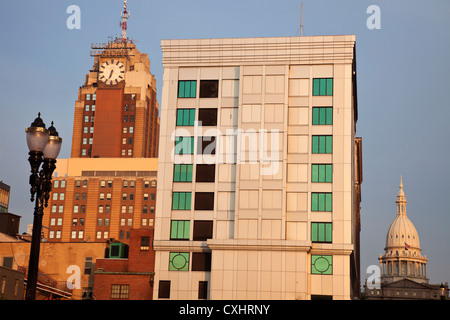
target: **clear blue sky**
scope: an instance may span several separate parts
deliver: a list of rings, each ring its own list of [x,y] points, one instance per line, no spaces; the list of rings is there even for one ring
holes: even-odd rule
[[[359,118],[357,125],[357,135],[363,137],[363,161],[361,253],[361,280],[367,279],[366,268],[372,264],[378,264],[378,256],[384,253],[386,233],[396,214],[395,200],[401,174],[408,203],[407,212],[419,233],[422,250],[428,257],[428,272],[431,284],[450,281],[450,211],[448,206],[450,173],[449,165],[450,153],[450,104],[448,96],[450,85],[450,1],[375,1],[336,1],[304,0],[304,35],[356,34]],[[24,131],[40,111],[47,126],[53,121],[64,141],[60,158],[70,158],[74,107],[78,90],[93,62],[89,54],[91,43],[107,41],[109,36],[120,35],[119,22],[123,0],[83,1],[50,0],[2,1],[1,37],[0,118],[0,179],[11,186],[10,211],[21,216],[21,233],[32,220],[33,205],[29,200],[27,149]],[[129,36],[135,39],[140,51],[149,53],[152,73],[156,76],[159,93],[162,84],[161,39],[299,36],[301,0],[157,0],[153,1],[129,0]],[[81,30],[70,30],[66,27],[67,7],[74,4],[81,8]],[[370,5],[378,5],[381,11],[381,30],[368,30],[366,22],[370,15],[366,11]]]

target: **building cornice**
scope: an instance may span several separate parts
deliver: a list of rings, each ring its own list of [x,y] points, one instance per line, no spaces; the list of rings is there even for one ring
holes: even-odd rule
[[[290,37],[252,38],[197,39],[173,40],[162,40],[161,44],[163,55],[163,66],[168,67],[181,65],[186,66],[240,65],[283,64],[321,64],[344,63],[352,63],[354,57],[355,35],[339,35],[334,36]]]

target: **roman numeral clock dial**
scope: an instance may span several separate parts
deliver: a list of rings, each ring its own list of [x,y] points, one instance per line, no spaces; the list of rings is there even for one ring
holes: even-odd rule
[[[110,59],[112,60],[105,61],[101,66],[99,72],[99,79],[108,85],[112,85],[116,84],[120,82],[124,79],[125,70],[123,63],[118,60]]]

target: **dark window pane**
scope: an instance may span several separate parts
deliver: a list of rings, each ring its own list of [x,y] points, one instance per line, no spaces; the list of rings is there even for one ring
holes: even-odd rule
[[[202,123],[200,124],[203,126],[217,126],[217,108],[200,108],[198,112],[198,121]]]
[[[215,180],[215,164],[210,165],[206,164],[198,164],[196,168],[196,182],[214,182]]]
[[[214,210],[214,192],[196,192],[195,195],[195,210]]]
[[[333,300],[333,297],[330,295],[311,295],[311,300]]]
[[[216,147],[216,143],[215,138],[217,137],[198,137],[197,150],[197,154],[210,155],[214,155],[216,150],[215,147]]]
[[[193,240],[196,241],[205,241],[208,239],[212,239],[213,233],[213,221],[204,221],[200,220],[198,221],[194,221]]]
[[[198,298],[199,299],[207,299],[208,282],[206,281],[199,281]]]
[[[10,268],[12,269],[13,267],[13,257],[4,257],[3,260],[3,267]]]
[[[149,247],[150,243],[150,237],[144,236],[142,237],[141,238],[141,247]]]
[[[158,298],[170,298],[170,281],[166,281],[160,280],[159,283],[159,287]]]
[[[218,80],[201,80],[200,83],[200,98],[217,98],[218,96]]]
[[[211,271],[211,253],[193,252],[192,255],[192,271]]]

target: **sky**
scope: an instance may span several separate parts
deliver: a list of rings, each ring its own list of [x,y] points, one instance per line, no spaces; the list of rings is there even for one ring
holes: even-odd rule
[[[401,174],[407,201],[407,214],[419,233],[422,254],[427,255],[430,283],[450,282],[450,211],[447,201],[449,197],[450,160],[450,103],[448,97],[450,86],[450,0],[418,1],[407,0],[385,1],[344,0],[339,1],[303,0],[303,36],[356,34],[358,106],[357,136],[362,137],[363,173],[361,212],[361,276],[362,282],[372,274],[365,272],[370,265],[379,265],[378,258],[384,252],[386,233],[396,214],[395,202]],[[90,53],[92,43],[108,42],[109,37],[119,36],[121,31],[119,24],[123,0],[78,1],[74,0],[17,0],[2,2],[2,18],[0,22],[1,47],[0,108],[0,180],[11,186],[9,211],[21,216],[20,232],[25,232],[28,224],[32,224],[33,204],[30,200],[28,179],[30,171],[25,132],[40,111],[48,128],[52,120],[64,142],[59,158],[70,158],[74,109],[79,89],[93,63]],[[149,54],[151,71],[156,77],[159,103],[163,73],[161,39],[268,37],[300,36],[301,0],[129,0],[128,36],[134,39],[139,50]],[[68,29],[67,22],[73,12],[67,10],[72,4],[80,7],[80,29]],[[372,5],[379,7],[379,20],[373,20],[375,12],[367,9]],[[368,28],[368,21],[379,22],[379,28]]]

